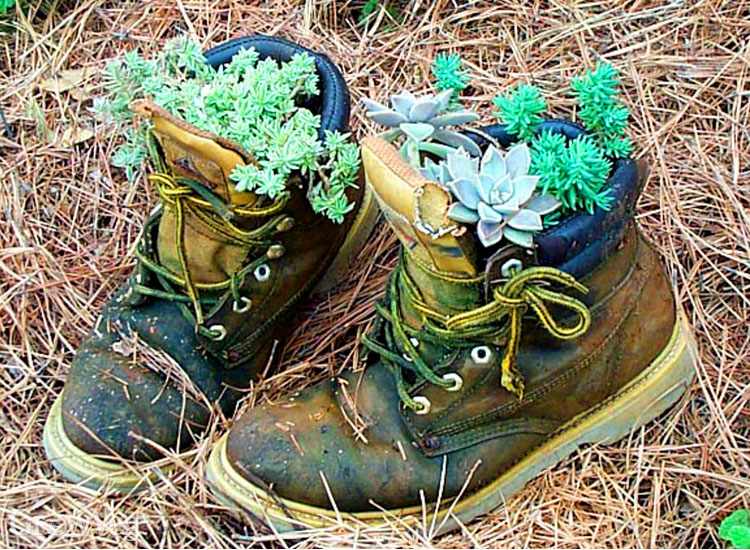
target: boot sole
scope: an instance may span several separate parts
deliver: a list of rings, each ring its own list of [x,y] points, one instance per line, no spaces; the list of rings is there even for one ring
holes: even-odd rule
[[[43,442],[45,453],[52,466],[67,480],[91,489],[123,494],[136,492],[144,489],[159,478],[158,470],[164,473],[171,469],[165,460],[129,466],[124,461],[117,462],[104,459],[81,450],[67,436],[63,425],[60,396],[54,402],[44,427]]]
[[[304,529],[328,527],[349,521],[370,526],[405,522],[410,525],[422,525],[425,517],[435,517],[433,534],[449,531],[501,506],[530,480],[572,454],[582,445],[592,443],[612,443],[629,435],[634,430],[654,419],[676,402],[690,385],[694,377],[694,345],[686,321],[678,319],[669,343],[649,366],[618,392],[605,401],[570,420],[541,445],[502,475],[480,490],[459,500],[447,499],[440,502],[437,513],[432,509],[426,516],[423,507],[417,506],[376,512],[346,513],[312,506],[274,496],[243,478],[226,457],[226,434],[211,453],[206,474],[208,482],[216,496],[224,503],[252,522],[259,520],[280,532]]]
[[[98,457],[80,449],[69,439],[64,429],[61,410],[61,397],[58,397],[51,408],[43,431],[43,444],[47,457],[54,468],[67,480],[95,490],[107,490],[113,494],[125,494],[144,489],[158,479],[157,469],[163,472],[171,469],[161,461],[130,466],[123,461],[119,462]],[[319,294],[326,292],[343,280],[354,258],[372,232],[377,221],[379,212],[371,190],[368,185],[363,195],[361,205],[353,224],[327,273],[312,293]]]

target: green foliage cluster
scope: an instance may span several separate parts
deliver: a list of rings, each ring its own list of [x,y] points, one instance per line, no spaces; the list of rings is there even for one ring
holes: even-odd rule
[[[467,86],[471,79],[468,69],[463,68],[463,63],[459,54],[454,53],[448,54],[443,52],[438,54],[434,60],[431,68],[431,72],[435,79],[435,86],[439,91],[452,90],[453,94],[451,100],[453,106],[458,107],[457,99],[459,95]]]
[[[722,520],[718,533],[721,538],[729,542],[735,549],[746,549],[750,548],[750,510],[744,509],[740,509],[733,512]]]
[[[314,59],[306,54],[296,54],[290,61],[280,64],[272,58],[261,60],[254,49],[244,49],[237,53],[228,64],[216,69],[208,65],[199,45],[183,36],[169,41],[156,59],[143,59],[135,49],[107,65],[105,79],[107,95],[95,101],[95,109],[102,118],[119,124],[125,129],[126,143],[118,149],[113,158],[113,165],[124,168],[132,178],[147,156],[148,123],[135,125],[130,105],[135,100],[148,97],[175,116],[200,129],[238,143],[258,161],[258,166],[237,167],[229,176],[238,191],[250,191],[273,198],[282,193],[293,173],[309,179],[308,196],[313,210],[339,223],[354,205],[347,201],[345,189],[355,184],[360,162],[358,147],[349,141],[349,135],[326,131],[324,141],[319,138],[320,117],[297,104],[318,93],[318,79]]]
[[[4,13],[9,11],[15,7],[16,1],[14,0],[0,0],[0,13]]]
[[[534,135],[534,127],[544,119],[542,115],[547,109],[547,103],[538,88],[530,85],[521,84],[511,89],[507,94],[498,96],[494,100],[494,104],[499,109],[495,114],[506,124],[508,132],[518,136],[525,141],[529,141]]]
[[[514,134],[531,146],[531,173],[540,176],[539,189],[544,193],[550,193],[563,203],[561,213],[584,209],[590,213],[598,206],[606,210],[610,208],[611,197],[603,189],[612,167],[611,159],[626,157],[632,150],[632,143],[625,134],[629,113],[618,97],[619,82],[616,70],[609,64],[599,63],[594,71],[587,71],[585,76],[573,80],[571,86],[580,108],[578,114],[590,134],[568,142],[563,136],[547,133],[535,134],[534,127],[542,121],[547,105],[541,93],[536,87],[522,84],[495,99],[495,104],[499,109],[497,115],[506,125],[509,133]]]
[[[612,167],[611,161],[605,157],[603,151],[592,137],[584,135],[570,141],[561,135],[545,131],[540,133],[532,139],[530,144],[531,162],[531,173],[540,177],[537,189],[543,194],[551,194],[562,203],[561,213],[584,210],[592,214],[595,206],[608,210],[611,206],[611,198],[604,188]]]
[[[629,112],[619,99],[619,81],[616,70],[612,65],[599,62],[594,71],[587,70],[584,76],[573,79],[571,84],[572,92],[576,98],[579,106],[578,116],[590,132],[595,135],[608,156],[615,158],[625,158],[632,152],[633,146],[629,138],[624,135],[629,116]]]
[[[359,18],[358,16],[359,23],[363,23],[367,22],[371,15],[379,11],[383,3],[382,0],[366,0],[360,11]],[[387,13],[395,20],[399,20],[399,15],[397,9],[393,6],[386,4],[385,7]]]

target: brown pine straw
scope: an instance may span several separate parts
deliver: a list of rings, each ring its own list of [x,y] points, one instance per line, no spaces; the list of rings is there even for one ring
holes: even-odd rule
[[[17,16],[17,30],[0,41],[0,105],[15,136],[0,138],[1,223],[0,348],[0,546],[21,547],[346,547],[718,547],[717,525],[731,510],[750,507],[748,434],[750,405],[750,134],[750,2],[746,0],[593,0],[586,2],[417,0],[391,3],[403,7],[398,24],[381,11],[367,29],[355,21],[360,0],[163,0],[137,1],[51,1],[52,15]],[[343,69],[355,100],[366,95],[382,101],[402,88],[423,89],[430,62],[438,52],[461,52],[474,75],[468,102],[490,121],[490,98],[516,82],[533,82],[544,88],[557,116],[571,116],[573,103],[564,88],[570,78],[602,57],[622,69],[625,100],[633,113],[631,128],[639,153],[653,169],[637,214],[642,227],[659,247],[701,348],[696,383],[673,410],[618,444],[586,447],[531,483],[501,509],[446,536],[434,537],[431,511],[420,528],[408,527],[395,518],[379,529],[347,524],[283,539],[236,520],[207,490],[202,478],[209,449],[230,423],[220,417],[195,451],[171,459],[175,471],[132,498],[105,497],[67,483],[46,463],[41,444],[42,422],[62,387],[74,351],[111,292],[123,282],[133,264],[133,244],[156,195],[143,181],[134,186],[107,164],[119,136],[92,121],[89,100],[76,93],[39,90],[39,83],[65,69],[90,69],[84,86],[96,87],[104,61],[137,46],[148,55],[181,29],[193,33],[206,47],[251,32],[275,34],[328,53]],[[348,283],[330,295],[306,302],[289,343],[281,347],[283,372],[268,372],[247,396],[245,408],[331,376],[360,359],[356,341],[372,321],[372,307],[396,258],[395,240],[382,226],[363,252]],[[92,128],[95,137],[71,148],[60,143],[66,128]],[[375,130],[357,107],[352,119],[356,137]]]

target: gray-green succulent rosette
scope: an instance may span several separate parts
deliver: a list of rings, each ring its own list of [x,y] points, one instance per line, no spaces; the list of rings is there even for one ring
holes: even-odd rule
[[[504,155],[494,146],[489,146],[481,159],[473,158],[461,150],[447,156],[445,173],[451,178],[446,185],[458,202],[453,203],[447,216],[457,222],[477,225],[477,236],[484,247],[492,247],[504,238],[513,243],[528,248],[533,247],[533,234],[543,229],[542,216],[555,210],[560,206],[560,202],[550,195],[534,194],[540,176],[529,175],[530,157],[528,146],[523,142],[514,146]]]

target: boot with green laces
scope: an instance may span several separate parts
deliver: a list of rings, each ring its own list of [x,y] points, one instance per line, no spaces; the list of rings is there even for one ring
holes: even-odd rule
[[[168,453],[188,450],[206,428],[215,408],[230,416],[239,398],[268,363],[275,345],[288,333],[288,321],[302,299],[323,284],[330,287],[345,273],[349,259],[358,251],[374,224],[377,210],[362,183],[345,191],[354,206],[338,224],[312,210],[305,179],[300,178],[273,198],[237,188],[228,177],[235,168],[252,164],[255,158],[235,142],[196,128],[148,100],[131,107],[150,124],[152,155],[157,168],[148,178],[160,195],[160,204],[147,220],[136,250],[137,265],[129,279],[105,307],[94,327],[77,352],[60,399],[55,402],[44,429],[44,447],[52,465],[66,478],[93,488],[109,487],[122,492],[147,486],[146,475]],[[339,71],[328,58],[287,41],[270,37],[250,37],[223,44],[206,53],[207,62],[218,68],[238,53],[254,50],[260,58],[287,61],[300,52],[314,57],[321,92],[307,107],[320,118],[320,132],[346,130],[349,114],[348,90]]]
[[[613,442],[662,413],[683,394],[694,374],[690,337],[662,265],[632,218],[643,175],[632,159],[618,159],[606,185],[613,199],[611,210],[574,215],[536,235],[534,249],[507,244],[487,254],[471,231],[447,216],[453,202],[452,195],[407,164],[393,145],[373,136],[361,144],[366,177],[387,220],[401,241],[401,257],[389,280],[384,299],[378,304],[375,330],[362,340],[366,359],[355,369],[274,403],[247,410],[212,452],[206,478],[218,497],[253,518],[283,530],[332,525],[347,519],[368,523],[403,521],[419,524],[426,513],[437,518],[438,531],[444,531],[499,506],[531,479],[587,443]],[[540,129],[574,138],[582,128],[565,122],[543,122]],[[497,125],[483,131],[505,148],[515,139]]]

